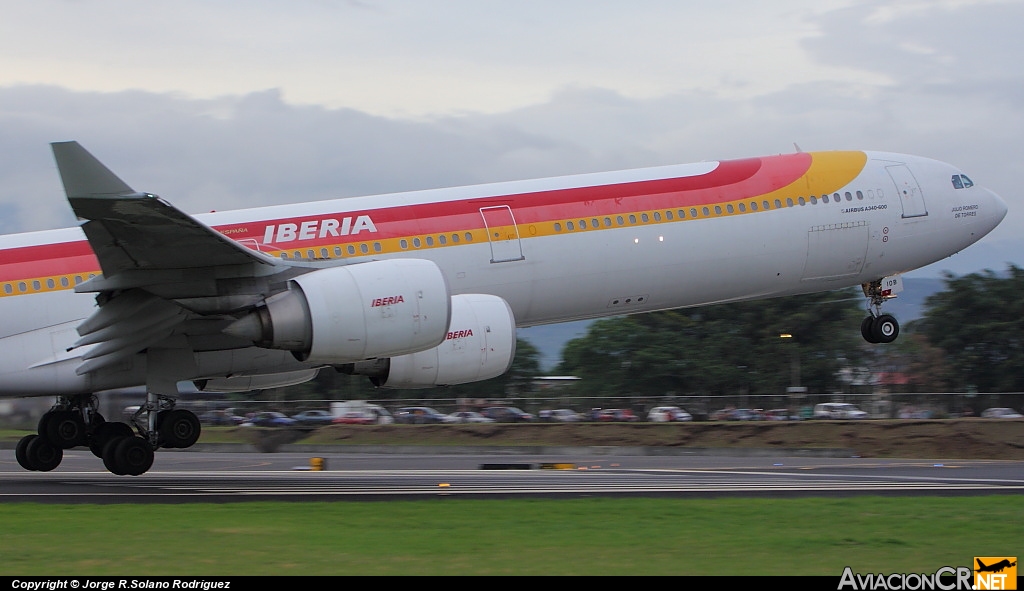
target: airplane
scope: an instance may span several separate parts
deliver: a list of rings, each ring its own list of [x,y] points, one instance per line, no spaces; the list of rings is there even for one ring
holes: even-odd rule
[[[175,407],[181,383],[206,391],[239,392],[302,383],[325,368],[368,377],[381,388],[416,388],[467,383],[499,376],[512,365],[517,327],[791,295],[862,286],[868,310],[860,331],[869,343],[889,343],[899,335],[899,322],[881,306],[901,289],[900,274],[948,257],[982,238],[1000,223],[1008,209],[1003,200],[954,166],[923,157],[874,151],[806,152],[392,194],[188,215],[155,195],[134,190],[75,141],[51,144],[68,202],[81,223],[79,227],[0,236],[0,397],[55,396],[55,404],[16,448],[17,461],[26,470],[49,471],[60,465],[64,449],[87,445],[115,475],[141,475],[151,468],[157,448],[189,448],[201,433],[195,414]],[[146,401],[128,423],[105,421],[98,411],[96,392],[125,387],[145,387]]]
[[[1011,562],[1010,560],[1004,559],[991,565],[985,565],[980,559],[976,559],[978,566],[975,572],[1000,572],[1007,568],[1016,566],[1016,561]]]

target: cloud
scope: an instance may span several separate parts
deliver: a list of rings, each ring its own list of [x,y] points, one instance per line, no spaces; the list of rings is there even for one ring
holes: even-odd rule
[[[1024,203],[1016,192],[1024,170],[1024,77],[1016,62],[1024,44],[1010,29],[1024,19],[1024,7],[1016,3],[981,2],[906,3],[897,11],[887,2],[868,1],[767,13],[738,21],[747,43],[717,35],[734,30],[722,24],[723,14],[707,9],[688,15],[686,43],[671,40],[680,26],[659,2],[642,4],[654,12],[624,11],[607,6],[571,20],[538,19],[541,12],[502,12],[526,40],[478,33],[457,35],[479,18],[491,22],[500,15],[468,13],[458,22],[445,21],[446,12],[426,16],[411,4],[397,2],[372,10],[353,2],[330,9],[368,27],[345,42],[350,50],[378,33],[394,40],[372,64],[384,78],[343,80],[353,87],[387,81],[375,91],[415,97],[415,88],[439,88],[440,94],[472,87],[483,96],[500,92],[504,84],[531,86],[521,97],[487,110],[441,109],[442,115],[384,116],[384,110],[292,102],[288,84],[198,98],[194,91],[75,91],[67,86],[28,84],[0,86],[0,231],[5,233],[73,225],[47,143],[76,138],[136,189],[157,193],[189,212],[197,212],[545,176],[787,152],[795,149],[873,149],[921,154],[953,163],[1011,203],[1008,218],[987,240],[997,267],[1016,258],[1024,228]],[[765,31],[785,21],[796,40],[787,45]],[[325,28],[318,27],[300,56],[328,41]],[[316,20],[327,8],[303,4],[301,17]],[[649,64],[666,83],[658,86],[639,72]],[[299,70],[312,66],[282,53],[278,61]],[[219,13],[209,12],[210,23],[194,33],[206,41]],[[618,59],[616,45],[595,45],[595,40],[629,40]],[[248,27],[265,26],[267,13],[247,16]],[[438,29],[423,28],[422,17],[438,23]],[[395,82],[405,77],[417,78],[410,86]],[[697,53],[715,45],[719,53]]]

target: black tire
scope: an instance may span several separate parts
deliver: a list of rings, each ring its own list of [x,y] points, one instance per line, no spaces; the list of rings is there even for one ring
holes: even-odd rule
[[[114,451],[117,465],[125,474],[135,476],[143,474],[150,469],[154,460],[154,452],[149,443],[141,437],[134,436],[120,439]]]
[[[68,449],[87,444],[86,426],[80,414],[74,411],[59,411],[51,413],[51,417],[46,426],[47,432],[46,436],[51,444],[62,449]]]
[[[31,471],[36,471],[37,469],[31,462],[27,453],[27,448],[33,439],[38,438],[38,435],[27,435],[20,439],[16,447],[16,457],[17,461],[22,468]]]
[[[56,413],[61,411],[48,411],[42,415],[37,425],[37,434],[44,437],[48,437],[48,428],[50,420],[54,417]]]
[[[102,459],[105,445],[111,439],[115,437],[129,437],[134,435],[130,426],[125,423],[119,422],[104,422],[99,424],[89,437],[89,446],[92,453],[97,457]]]
[[[872,316],[868,316],[862,321],[861,328],[862,337],[869,343],[874,344],[878,342],[874,337],[873,330],[875,322],[875,318]]]
[[[162,448],[186,448],[192,446],[198,439],[201,433],[201,424],[197,416],[188,410],[179,409],[161,413],[158,430]]]
[[[118,461],[116,454],[117,446],[128,437],[116,436],[108,440],[103,447],[102,458],[104,466],[107,470],[116,475],[125,475],[126,473]]]
[[[878,343],[891,343],[899,336],[899,323],[892,315],[884,314],[875,319],[872,329],[872,335]]]
[[[63,449],[52,444],[45,437],[36,437],[26,444],[25,453],[27,462],[39,471],[50,471],[59,466],[63,458]]]

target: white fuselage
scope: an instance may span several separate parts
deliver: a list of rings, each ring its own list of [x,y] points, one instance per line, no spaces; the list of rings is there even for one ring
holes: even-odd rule
[[[839,289],[915,269],[952,255],[980,239],[1001,221],[1007,210],[1001,198],[980,186],[954,187],[958,169],[935,160],[885,153],[817,153],[800,168],[786,160],[783,172],[773,173],[774,160],[762,159],[757,170],[697,186],[667,186],[625,196],[602,194],[603,187],[657,182],[664,179],[702,179],[726,168],[721,162],[289,205],[194,216],[199,220],[244,244],[279,257],[337,258],[344,264],[397,257],[431,259],[442,269],[452,293],[484,293],[504,297],[521,326]],[[20,253],[16,262],[1,261],[0,292],[0,395],[15,396],[74,394],[145,383],[144,366],[108,375],[75,374],[83,349],[68,350],[78,338],[75,328],[95,310],[94,296],[72,290],[75,281],[100,272],[87,256],[46,252],[45,245],[84,243],[82,231],[74,228],[0,237],[0,253]],[[197,374],[180,376],[181,380],[289,371],[305,367],[284,351],[250,348],[195,353]],[[423,213],[399,218],[409,208]],[[40,249],[38,262],[28,254]]]

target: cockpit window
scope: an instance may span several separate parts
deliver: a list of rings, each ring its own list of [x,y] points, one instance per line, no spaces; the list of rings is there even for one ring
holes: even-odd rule
[[[961,175],[952,175],[952,183],[955,189],[971,188],[975,184],[965,175],[959,174]]]

